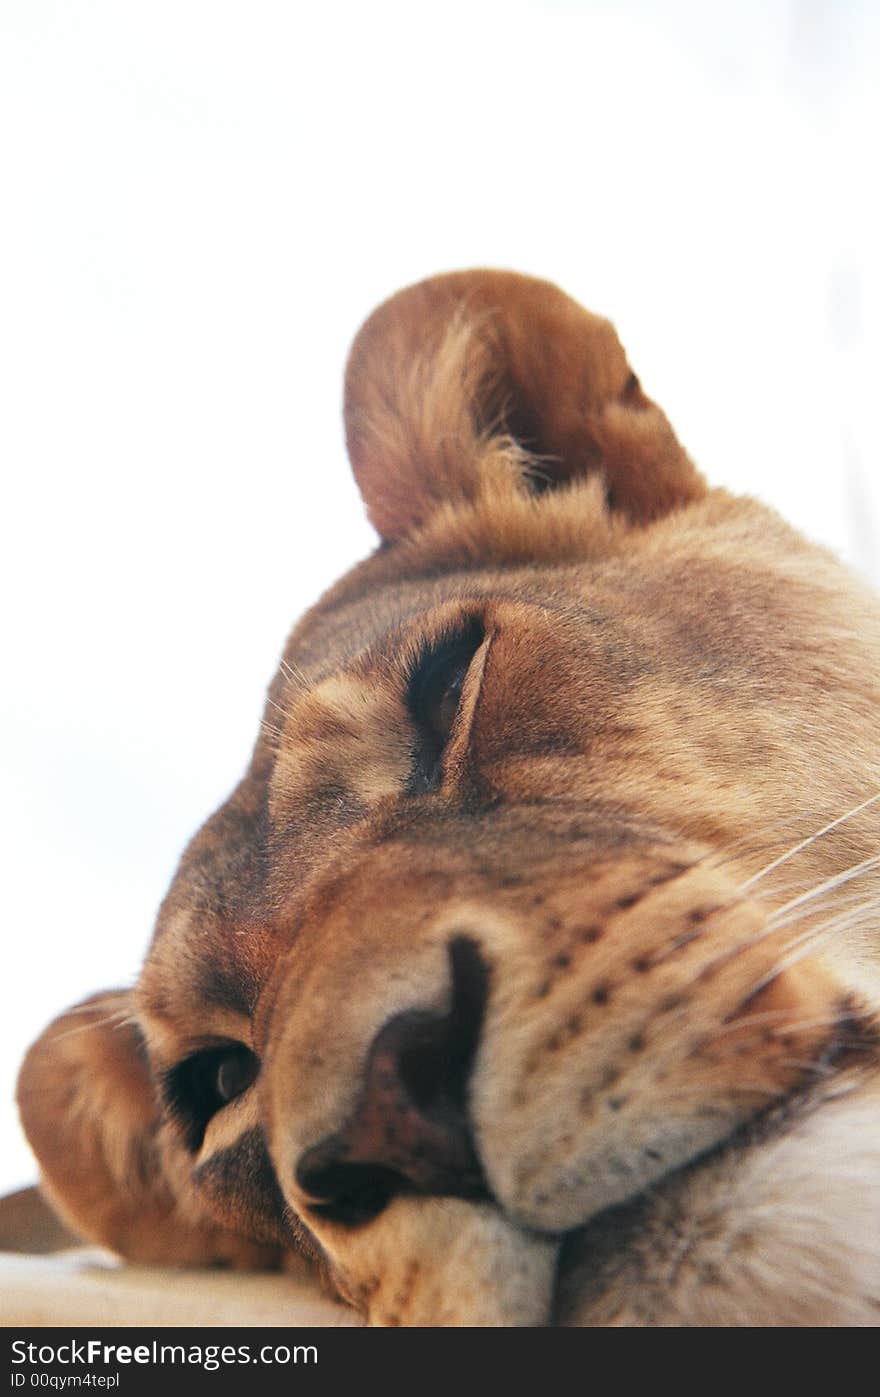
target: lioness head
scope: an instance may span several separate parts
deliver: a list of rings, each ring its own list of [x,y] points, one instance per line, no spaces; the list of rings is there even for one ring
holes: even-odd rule
[[[632,370],[611,326],[545,283],[501,272],[444,276],[408,289],[378,309],[357,336],[348,365],[345,416],[352,465],[382,544],[298,623],[285,648],[246,777],[185,851],[134,992],[99,996],[55,1022],[30,1051],[19,1082],[22,1117],[56,1207],[83,1234],[136,1259],[268,1265],[303,1250],[374,1324],[864,1323],[876,1320],[880,1298],[880,852],[880,601],[834,560],[758,503],[708,488]]]

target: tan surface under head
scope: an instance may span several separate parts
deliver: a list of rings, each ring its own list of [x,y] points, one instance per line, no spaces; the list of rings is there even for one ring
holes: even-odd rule
[[[178,1271],[124,1265],[100,1249],[82,1249],[46,1256],[0,1253],[0,1324],[35,1326],[163,1326],[182,1327],[265,1326],[306,1327],[353,1326],[360,1322],[356,1313],[324,1296],[317,1287],[297,1277],[274,1274],[244,1275],[230,1272]]]
[[[353,1326],[361,1323],[355,1312],[324,1295],[316,1282],[295,1274],[248,1274],[210,1270],[178,1270],[124,1265],[108,1251],[79,1245],[55,1218],[36,1189],[26,1189],[0,1199],[0,1326],[152,1326],[187,1327],[262,1326],[309,1327]]]

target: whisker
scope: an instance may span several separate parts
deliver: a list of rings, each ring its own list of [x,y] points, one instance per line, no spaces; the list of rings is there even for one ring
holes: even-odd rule
[[[872,856],[828,879],[777,909],[772,918],[775,925],[779,925],[779,918],[823,893],[833,890],[854,878],[880,865],[880,854]]]
[[[880,799],[880,791],[873,795],[827,824],[819,830],[802,840],[786,852],[768,864],[744,883],[740,890],[744,892],[777,868],[782,865],[815,842],[874,804]]]
[[[787,952],[812,939],[817,939],[831,931],[852,928],[872,919],[880,910],[880,894],[854,907],[850,907],[826,921],[810,927],[789,942],[783,950]]]
[[[89,1023],[76,1026],[54,1036],[53,1041],[63,1042],[70,1037],[107,1028],[119,1029],[124,1027],[136,1025],[136,1018],[130,1014],[119,1014],[110,1015],[102,1019]]]
[[[96,1007],[94,1003],[83,1003],[72,1007],[64,1011],[64,1017],[94,1013]],[[121,1014],[129,1012],[128,1007],[128,1001],[126,993],[122,992],[119,997],[120,1005],[119,1009],[111,1009],[108,1003],[104,1006],[109,1014]]]
[[[829,905],[836,909],[844,909],[852,906],[866,905],[864,892],[861,890],[840,894],[838,888],[834,886],[810,899],[810,906],[798,907],[782,916],[782,908],[771,914],[772,929],[777,930],[803,921],[806,916],[821,915]]]
[[[287,710],[272,699],[267,697],[266,702],[282,715],[287,720],[289,720],[291,716],[288,710]]]
[[[793,1057],[785,1057],[778,1060],[779,1066],[790,1067],[815,1077],[827,1077],[837,1070],[833,1064],[817,1059],[812,1061]]]
[[[762,1096],[770,1100],[779,1098],[781,1094],[779,1088],[775,1086],[769,1086],[765,1083],[760,1083],[756,1081],[741,1080],[731,1085],[731,1089],[736,1095],[757,1096]]]
[[[807,928],[804,932],[788,941],[781,949],[781,958],[772,969],[759,979],[749,991],[749,995],[756,995],[780,975],[818,948],[820,944],[873,918],[880,908],[880,894],[854,907],[850,907],[840,914]],[[727,958],[734,958],[783,928],[770,924],[748,941],[740,943],[708,963],[709,968]],[[700,974],[708,967],[703,966]]]
[[[784,1008],[759,1012],[744,1018],[728,1019],[722,1027],[712,1034],[712,1043],[730,1033],[738,1033],[750,1028],[766,1028],[777,1024],[784,1029],[786,1033],[796,1033],[823,1027],[832,1027],[839,1022],[839,1013],[834,1013],[801,1020],[790,1021],[791,1008]]]
[[[821,943],[868,918],[877,909],[873,906],[864,910],[864,915],[849,912],[820,926],[812,928],[789,944],[792,949],[783,956],[772,969],[763,976],[748,993],[752,995],[758,994],[777,978],[802,960],[813,954]]]
[[[767,840],[757,845],[749,838],[745,837],[735,842],[725,843],[724,847],[711,850],[701,857],[695,866],[723,870],[742,859],[757,854],[765,854],[780,847],[782,840],[778,838]]]
[[[819,914],[823,911],[823,902],[819,897],[820,889],[815,889],[787,905],[793,909],[799,904],[804,905],[815,897],[820,899],[804,910],[794,912],[781,918],[776,913],[756,932],[736,943],[721,950],[714,956],[700,963],[688,984],[696,984],[709,972],[747,952],[771,937],[779,935],[790,925],[803,921],[804,917]],[[864,893],[834,898],[834,905],[839,908],[845,901],[848,905],[840,915],[807,930],[799,941],[809,936],[819,936],[826,927],[830,930],[867,920],[877,909],[880,896],[864,899]],[[829,899],[840,882],[833,878],[822,896]],[[848,870],[840,877],[843,882],[855,875],[856,870]],[[783,953],[797,942],[792,941],[782,948]],[[880,855],[865,863],[880,862]],[[863,871],[863,864],[857,868]]]
[[[293,664],[282,658],[279,663],[279,667],[286,678],[300,688],[308,688],[308,681],[303,671]]]

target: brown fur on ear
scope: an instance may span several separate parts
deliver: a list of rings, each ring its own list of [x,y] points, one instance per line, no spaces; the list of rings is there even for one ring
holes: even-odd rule
[[[349,455],[372,522],[385,540],[393,541],[413,533],[443,502],[474,499],[485,489],[541,488],[592,473],[603,473],[611,502],[636,522],[648,522],[705,494],[705,484],[659,408],[643,393],[610,322],[588,312],[549,282],[501,271],[471,271],[436,277],[403,290],[379,307],[362,327],[353,344],[346,373],[345,418]]]
[[[188,1188],[189,1167],[170,1132],[160,1124],[141,1033],[132,1019],[130,998],[124,991],[99,994],[54,1020],[31,1048],[20,1071],[17,1094],[24,1130],[41,1166],[44,1190],[58,1213],[76,1234],[139,1262],[187,1265],[221,1263],[250,1268],[278,1264],[279,1250],[223,1229],[208,1218]]]

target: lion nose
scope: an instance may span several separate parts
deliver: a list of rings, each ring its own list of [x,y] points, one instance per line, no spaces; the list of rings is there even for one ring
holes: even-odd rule
[[[472,1140],[467,1114],[467,1088],[483,1020],[488,989],[488,970],[472,940],[461,936],[451,943],[452,1003],[448,1014],[441,1016],[423,1011],[402,1012],[389,1020],[376,1035],[369,1050],[362,1093],[352,1118],[342,1130],[306,1151],[296,1165],[296,1179],[315,1213],[349,1225],[370,1220],[399,1192],[478,1198],[489,1196]]]

